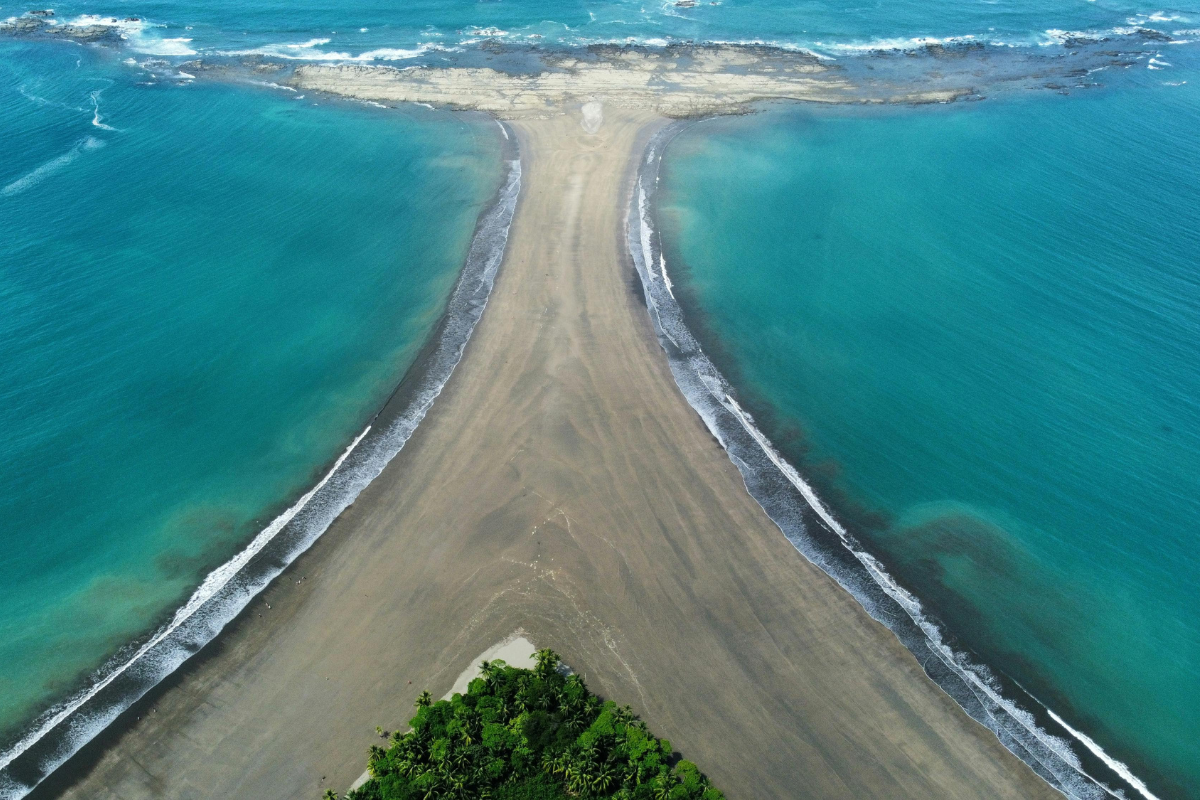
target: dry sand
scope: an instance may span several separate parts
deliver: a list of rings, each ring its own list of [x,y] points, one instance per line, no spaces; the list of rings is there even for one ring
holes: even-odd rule
[[[733,798],[1021,798],[1058,796],[930,681],[908,651],[828,577],[798,554],[746,492],[738,472],[676,388],[637,292],[620,236],[635,155],[664,120],[648,112],[604,107],[595,134],[585,132],[578,107],[564,117],[516,122],[526,172],[523,194],[493,297],[454,377],[406,448],[316,545],[262,599],[177,678],[133,710],[142,720],[108,737],[107,747],[65,792],[73,798],[317,798],[325,787],[345,788],[361,773],[375,727],[402,728],[421,689],[440,696],[483,649],[519,628],[538,646],[553,647],[597,692],[632,706]]]
[[[398,68],[369,65],[302,65],[286,80],[294,87],[378,102],[417,102],[451,108],[481,110],[511,119],[555,116],[566,105],[595,101],[628,109],[647,110],[663,116],[680,117],[746,111],[754,101],[787,99],[814,102],[859,102],[922,103],[948,102],[974,93],[967,87],[889,87],[885,84],[868,88],[851,84],[839,70],[809,54],[763,47],[706,45],[672,47],[661,50],[637,48],[597,48],[586,58],[544,54],[539,73],[517,74],[484,67],[418,67]]]

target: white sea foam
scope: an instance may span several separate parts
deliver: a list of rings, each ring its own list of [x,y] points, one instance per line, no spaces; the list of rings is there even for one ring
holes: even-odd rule
[[[110,28],[125,36],[137,36],[146,28],[146,23],[140,19],[124,19],[116,17],[91,14],[83,14],[66,21],[62,24],[74,27],[99,27]],[[52,19],[50,24],[56,24]]]
[[[135,51],[148,55],[165,56],[186,56],[195,55],[196,51],[189,46],[193,39],[183,37],[158,39],[147,37],[139,37],[132,46]]]
[[[1140,35],[1147,26],[1145,20],[1140,21],[1135,18],[1131,18],[1128,25],[1096,30],[1073,30],[1049,29],[1043,32],[1039,44],[1045,46],[1062,45],[1072,40],[1083,40],[1100,41],[1116,37],[1128,37]]]
[[[92,121],[92,125],[98,128],[109,131],[116,131],[116,129],[104,123],[101,116],[99,106],[99,99],[103,89],[90,92],[90,96],[94,111]]]
[[[297,93],[298,90],[294,88],[269,81],[251,81],[253,84],[279,90]]]
[[[65,25],[76,27],[99,27],[112,29],[133,51],[147,55],[168,56],[184,56],[195,55],[196,51],[189,46],[193,39],[183,37],[169,38],[159,38],[150,34],[151,30],[163,28],[166,26],[151,23],[139,18],[122,18],[89,14],[84,14],[67,21]]]
[[[247,56],[258,55],[289,60],[354,62],[395,61],[415,58],[433,50],[450,51],[458,50],[431,43],[424,43],[412,48],[377,48],[358,54],[341,51],[328,51],[317,49],[322,45],[327,44],[330,39],[314,39],[303,43],[293,44],[273,44],[247,50],[219,51],[217,55],[230,56]]]
[[[76,160],[84,152],[101,148],[105,145],[105,141],[89,136],[80,140],[65,153],[44,163],[28,173],[4,186],[0,191],[0,197],[10,197],[20,194],[36,186],[47,178],[60,171]],[[0,769],[4,764],[0,763]]]
[[[936,37],[878,38],[863,42],[853,42],[843,43],[818,41],[813,44],[821,50],[839,53],[850,54],[896,50],[903,51],[914,50],[937,45],[952,45],[984,42],[984,38],[972,34],[956,36]]]
[[[1112,758],[1090,737],[1072,727],[1051,709],[1047,708],[1049,715],[1060,725],[1083,744],[1098,758],[1148,800],[1159,800],[1140,779],[1135,776],[1124,763]]]

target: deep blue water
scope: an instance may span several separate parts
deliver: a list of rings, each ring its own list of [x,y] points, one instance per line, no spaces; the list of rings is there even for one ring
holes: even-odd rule
[[[755,117],[700,122],[674,140],[666,156],[660,216],[675,281],[690,292],[691,317],[734,382],[762,410],[771,432],[903,583],[926,602],[961,641],[1103,746],[1163,796],[1200,797],[1200,390],[1200,139],[1200,69],[1181,49],[1170,70],[1141,69],[1113,88],[1064,97],[1044,92],[960,107],[870,113],[783,108]]]
[[[682,9],[669,2],[325,2],[74,0],[55,6],[56,20],[109,19],[122,37],[116,47],[27,40],[0,42],[0,463],[0,737],[9,737],[78,683],[119,646],[149,630],[324,470],[396,384],[431,331],[466,255],[473,224],[500,179],[498,129],[441,113],[368,109],[255,86],[197,81],[180,64],[192,58],[253,54],[284,60],[352,60],[400,65],[454,59],[487,36],[517,45],[566,46],[603,42],[755,41],[814,50],[849,67],[871,48],[982,41],[998,63],[1007,53],[1056,60],[1068,35],[1118,36],[1147,27],[1177,40],[1143,46],[1132,68],[1098,75],[1110,87],[1060,97],[1047,92],[933,110],[821,111],[794,109],[697,125],[670,148],[662,218],[669,252],[721,364],[755,406],[804,431],[789,447],[905,584],[936,610],[957,638],[1127,763],[1161,796],[1200,796],[1196,533],[1196,296],[1197,76],[1190,41],[1200,37],[1200,10],[1193,1],[1164,7],[1137,0],[942,0],[886,3],[839,0],[720,0]]]

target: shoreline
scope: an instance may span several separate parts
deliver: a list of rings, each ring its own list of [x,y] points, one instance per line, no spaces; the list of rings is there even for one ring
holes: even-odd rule
[[[695,292],[687,285],[690,270],[677,253],[666,261],[685,277],[673,286],[682,319],[701,351],[728,385],[750,424],[762,434],[766,444],[806,483],[825,508],[877,564],[880,571],[894,580],[899,571],[889,558],[871,543],[871,532],[886,531],[893,523],[886,513],[859,500],[835,482],[839,466],[833,458],[814,462],[807,456],[808,441],[795,420],[773,404],[769,398],[742,385],[739,367],[707,320]],[[1022,738],[1045,736],[1063,749],[1051,759],[1101,787],[1101,796],[1108,796],[1108,790],[1133,791],[1133,796],[1157,798],[1141,776],[1156,775],[1151,767],[1125,755],[1115,756],[1088,735],[1089,725],[1052,687],[1043,686],[1044,695],[1014,679],[942,621],[941,605],[913,596],[918,619],[913,620],[908,610],[902,610],[905,627],[928,625],[936,629],[942,643],[954,657],[958,668],[976,674],[1005,704],[1012,704],[1037,732],[1023,732]],[[831,537],[826,545],[840,551],[846,545]],[[925,638],[924,632],[912,630],[898,637],[915,636]]]
[[[660,132],[640,163],[635,197],[631,197],[626,223],[629,251],[635,263],[661,345],[681,391],[741,472],[747,489],[795,548],[849,592],[875,620],[887,627],[922,664],[927,674],[970,716],[993,732],[1001,743],[1068,798],[1102,798],[1110,793],[1109,786],[1128,787],[1147,797],[1153,797],[1137,777],[1070,726],[1034,695],[989,667],[924,610],[923,602],[896,582],[881,559],[871,553],[843,523],[838,508],[815,490],[812,479],[796,466],[737,399],[738,391],[708,354],[687,316],[699,312],[677,297],[655,219],[660,166],[669,143],[690,124],[678,122]],[[1078,753],[1071,740],[1084,745]],[[1094,777],[1099,770],[1107,783]]]
[[[436,324],[401,380],[346,448],[316,472],[316,480],[298,496],[284,501],[268,512],[269,523],[233,556],[210,571],[182,605],[163,614],[163,622],[119,650],[91,674],[80,678],[79,687],[31,721],[0,753],[0,798],[25,797],[96,739],[120,723],[145,696],[184,669],[189,661],[247,612],[250,603],[262,593],[327,531],[328,527],[407,442],[453,372],[484,308],[501,259],[520,186],[519,155],[506,132],[501,154],[506,166],[494,195],[480,213],[464,264]]]
[[[278,581],[268,592],[289,610],[271,622],[249,619],[221,638],[222,649],[156,698],[157,719],[130,727],[69,790],[68,797],[175,795],[190,785],[279,796],[307,792],[304,772],[333,774],[331,785],[350,785],[359,734],[405,707],[403,676],[434,688],[458,672],[454,665],[518,626],[561,652],[609,694],[638,698],[641,714],[687,746],[725,786],[744,785],[747,752],[759,753],[756,781],[780,790],[804,776],[817,794],[1051,796],[1051,790],[927,679],[911,653],[787,543],[751,497],[729,458],[680,397],[628,275],[619,220],[642,146],[665,122],[648,113],[607,109],[596,134],[587,133],[573,117],[515,123],[530,176],[492,302],[459,372],[392,467],[371,484],[296,568],[322,573],[302,586]],[[698,699],[668,712],[680,691]],[[265,745],[252,764],[245,749],[251,741]],[[287,774],[271,771],[285,763],[297,765]],[[680,630],[663,629],[664,612]]]

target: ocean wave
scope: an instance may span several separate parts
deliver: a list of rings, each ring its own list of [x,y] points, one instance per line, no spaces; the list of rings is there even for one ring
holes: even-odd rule
[[[109,28],[126,36],[139,36],[146,27],[145,21],[135,17],[121,18],[110,16],[104,16],[92,14],[83,14],[60,23],[52,19],[48,20],[49,24],[78,28],[97,27]]]
[[[48,20],[49,25],[78,29],[95,28],[105,28],[111,30],[133,51],[147,55],[166,56],[194,56],[197,52],[189,46],[193,39],[183,37],[169,38],[159,38],[150,32],[167,26],[148,22],[140,17],[128,17],[124,18],[91,14],[84,14],[60,23],[54,20]]]
[[[193,39],[184,37],[155,39],[142,36],[132,48],[142,54],[168,57],[173,56],[187,56],[196,55],[197,51],[189,46]]]
[[[1087,771],[1068,739],[1077,739],[1118,778],[1149,800],[1158,800],[1122,763],[1109,757],[1094,741],[1064,723],[1050,711],[1050,718],[1064,730],[1058,736],[1006,694],[1000,682],[988,668],[951,647],[939,625],[926,614],[919,599],[896,582],[883,565],[860,544],[792,465],[783,457],[734,397],[736,392],[703,351],[687,325],[668,283],[659,235],[653,224],[653,201],[658,188],[660,159],[669,141],[689,123],[674,123],[653,137],[637,174],[626,217],[626,245],[641,282],[646,304],[677,385],[741,473],[747,489],[789,541],[806,558],[848,591],[874,619],[886,626],[912,652],[928,675],[973,718],[991,730],[1002,744],[1070,800],[1101,800],[1107,796],[1125,797],[1124,790],[1115,790]]]
[[[11,197],[22,193],[38,185],[47,178],[60,171],[69,165],[85,152],[98,149],[106,145],[103,140],[88,136],[78,141],[65,153],[46,162],[0,189],[0,197]]]
[[[323,45],[329,43],[330,39],[313,39],[302,43],[273,44],[245,50],[217,51],[216,55],[244,57],[249,56],[263,56],[288,60],[311,61],[364,62],[406,60],[416,58],[431,51],[453,51],[457,49],[434,43],[424,43],[412,48],[377,48],[357,54],[338,51],[327,51],[316,49]]]
[[[522,172],[514,138],[505,136],[506,175],[493,203],[479,218],[465,264],[449,300],[430,355],[412,378],[411,393],[393,418],[388,407],[353,440],[320,482],[268,525],[241,552],[209,574],[169,622],[143,642],[122,652],[102,668],[86,688],[43,714],[19,740],[0,753],[0,800],[19,800],[146,693],[208,643],[299,555],[308,549],[402,449],[434,403],[453,372],[487,304],[505,249],[521,185]]]
[[[261,86],[278,90],[296,93],[299,91],[293,87],[288,86],[269,81],[250,81],[255,85]]]
[[[989,44],[1009,46],[1009,43],[999,39],[991,39],[973,34],[938,37],[930,36],[910,37],[877,38],[865,41],[841,43],[837,42],[819,41],[814,42],[814,46],[820,50],[841,54],[858,54],[882,51],[911,51],[936,46],[971,44]]]

